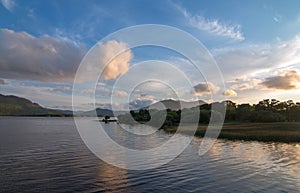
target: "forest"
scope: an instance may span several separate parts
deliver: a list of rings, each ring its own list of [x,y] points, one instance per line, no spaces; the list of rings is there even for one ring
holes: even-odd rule
[[[189,109],[175,110],[167,109],[167,111],[158,110],[154,109],[143,108],[139,110],[133,111],[133,110],[129,113],[124,115],[120,115],[118,118],[121,123],[133,124],[135,120],[136,121],[142,123],[148,122],[157,123],[163,121],[163,126],[168,125],[166,126],[178,125],[180,121],[189,122],[195,122],[197,119],[199,124],[208,124],[210,121],[212,110],[212,105],[220,105],[226,107],[225,122],[250,122],[254,123],[279,122],[296,122],[300,121],[300,103],[296,101],[296,103],[291,100],[281,102],[281,101],[274,99],[265,99],[253,105],[247,103],[241,104],[237,104],[231,101],[218,102],[209,104],[205,104],[195,107]],[[219,114],[220,118],[222,117],[222,114],[216,111],[215,114]]]

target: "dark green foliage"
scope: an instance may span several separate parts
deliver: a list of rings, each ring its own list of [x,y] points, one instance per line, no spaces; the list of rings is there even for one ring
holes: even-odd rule
[[[211,114],[211,111],[207,110],[200,110],[200,116],[199,123],[209,123]]]
[[[203,124],[207,124],[211,121],[212,105],[220,109],[224,104],[226,107],[226,111],[225,122],[273,122],[296,121],[300,121],[300,103],[294,103],[293,101],[289,100],[285,102],[281,102],[275,99],[265,99],[253,105],[247,104],[243,104],[237,105],[231,101],[225,101],[221,103],[206,104],[188,109],[177,110],[166,109],[166,117],[162,110],[158,110],[152,109],[152,122],[156,122],[163,121],[160,119],[164,119],[164,125],[170,126],[177,125],[181,122],[184,123],[193,123],[198,122]],[[138,122],[143,123],[150,121],[151,117],[149,111],[150,110],[142,109],[139,111],[130,111],[130,114],[120,116],[119,118],[120,122],[127,122],[131,120],[134,120]],[[219,122],[217,121],[222,120],[222,114],[216,110],[214,113],[214,121]],[[128,116],[134,117],[129,119]],[[199,115],[199,110],[200,112],[200,118]]]
[[[251,112],[250,119],[251,122],[281,122],[285,121],[285,117],[282,115],[278,113],[275,113],[271,111],[262,110],[264,111],[257,111]]]
[[[250,104],[242,104],[237,106],[235,110],[231,107],[231,109],[227,109],[226,121],[253,122],[271,122],[294,121],[300,121],[300,103],[295,103],[291,100],[281,102],[275,99],[265,99],[251,106]]]
[[[241,121],[250,121],[251,113],[251,108],[250,104],[240,104],[242,105],[238,105],[237,109],[235,111],[236,120]]]

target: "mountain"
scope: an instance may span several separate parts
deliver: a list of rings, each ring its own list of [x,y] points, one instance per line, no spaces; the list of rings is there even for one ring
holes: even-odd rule
[[[148,108],[153,108],[159,110],[167,109],[176,110],[187,108],[190,108],[205,104],[207,103],[203,101],[202,100],[189,102],[181,101],[171,100],[173,99],[166,99],[168,100],[163,100],[155,103],[149,106]]]
[[[17,96],[9,95],[8,96],[0,94],[0,116],[73,116],[73,112],[69,110],[51,109],[45,108],[36,103],[34,103],[28,99],[22,98]],[[186,108],[190,108],[205,104],[207,104],[202,100],[190,102],[171,100],[173,99],[164,100],[155,103],[145,108],[154,108],[160,110],[166,109],[177,110],[181,109]],[[113,112],[112,110],[108,109],[96,108],[97,115],[101,117],[106,116],[116,116],[127,113],[126,111],[119,111]],[[86,111],[84,112],[75,112],[76,116],[94,116],[94,111]],[[181,107],[180,103],[182,104],[182,108]]]
[[[114,116],[113,111],[109,109],[106,109],[96,108],[96,112],[99,117],[110,116]],[[95,116],[95,110],[90,110],[92,111],[88,111],[78,114],[81,116]]]
[[[56,109],[52,109],[62,114],[69,115],[73,115],[73,111],[71,110],[66,110]],[[74,112],[74,114],[78,114],[81,112]]]
[[[73,116],[73,111],[70,110],[52,109],[45,108],[36,103],[34,103],[28,99],[12,95],[4,95],[0,94],[0,116]],[[96,109],[98,117],[99,116],[112,116],[116,115],[127,113],[122,111],[114,112],[113,114],[113,111],[109,109],[104,109],[98,108]],[[84,112],[75,112],[76,116],[94,116],[94,111],[86,111]]]
[[[27,99],[11,95],[6,96],[1,94],[0,95],[0,116],[58,116],[62,114],[54,110],[45,108],[36,103],[34,103],[31,101]]]

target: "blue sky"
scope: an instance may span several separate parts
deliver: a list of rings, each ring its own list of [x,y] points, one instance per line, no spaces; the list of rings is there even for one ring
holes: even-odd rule
[[[240,1],[203,1],[199,0],[189,1],[80,1],[73,0],[51,1],[34,1],[2,0],[0,7],[0,93],[23,96],[48,107],[71,109],[72,84],[78,65],[83,57],[90,48],[107,35],[123,28],[141,24],[163,24],[178,28],[189,33],[199,40],[212,53],[224,76],[225,90],[219,85],[204,84],[203,80],[195,78],[193,82],[198,89],[195,98],[186,96],[185,100],[203,99],[211,101],[209,91],[225,95],[229,99],[240,103],[245,102],[255,103],[264,98],[276,98],[282,100],[292,99],[300,102],[299,84],[300,80],[299,66],[300,60],[300,2],[296,0]],[[128,61],[121,61],[130,67],[135,63],[150,59],[161,60],[174,64],[187,74],[192,71],[187,62],[176,53],[161,48],[133,48],[127,57]],[[110,93],[116,78],[102,81],[95,95],[103,96],[97,99],[98,105],[106,105],[109,101]],[[172,95],[163,94],[155,96],[150,93],[135,94],[135,100],[145,101],[149,103],[165,98],[177,98]],[[82,88],[82,109],[90,100],[90,93],[87,88]],[[118,91],[118,101],[121,107],[128,95],[125,89]],[[110,44],[112,49],[123,45]],[[118,76],[126,73],[127,67]]]

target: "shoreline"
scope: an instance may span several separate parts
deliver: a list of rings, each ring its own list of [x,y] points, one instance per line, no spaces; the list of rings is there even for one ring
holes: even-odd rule
[[[297,143],[300,142],[300,122],[284,122],[262,123],[243,123],[234,122],[230,123],[226,123],[224,124],[218,137],[219,139],[238,140],[250,141],[273,142]],[[204,137],[208,125],[199,125],[194,135],[194,136],[199,137]],[[193,135],[191,128],[188,126],[182,126],[183,131],[180,131],[182,134]],[[177,129],[177,126],[169,126],[162,129],[168,133],[175,133]]]

